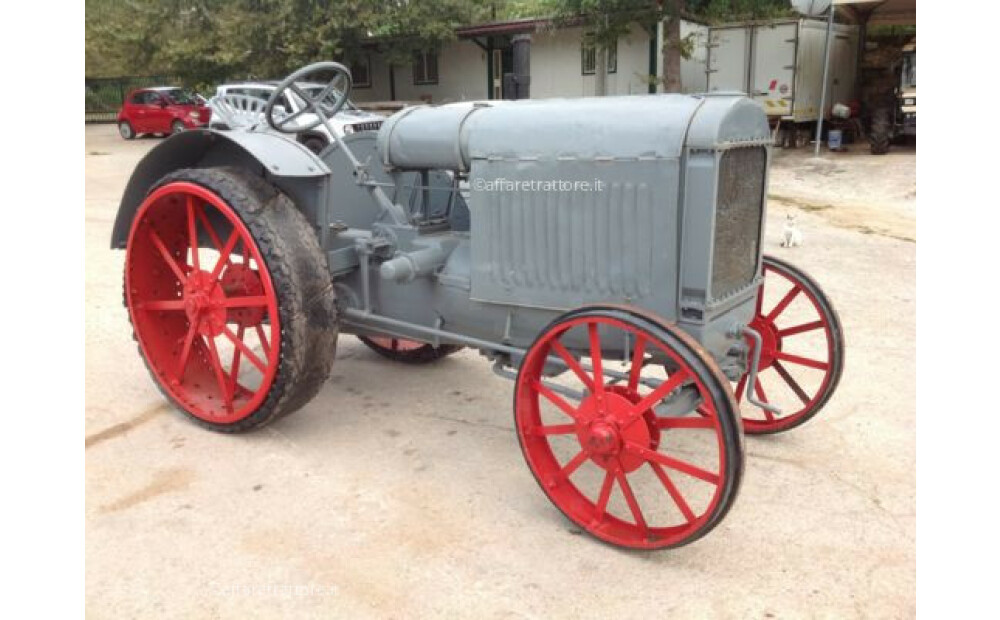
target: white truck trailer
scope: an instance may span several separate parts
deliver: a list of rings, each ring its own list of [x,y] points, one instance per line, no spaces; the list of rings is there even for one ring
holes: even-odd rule
[[[713,26],[709,29],[707,48],[707,91],[738,91],[746,93],[762,104],[773,124],[780,121],[782,125],[813,123],[818,119],[821,96],[826,25],[824,20],[802,18],[738,23]],[[855,99],[858,41],[858,27],[834,23],[831,49],[825,117],[829,117],[830,109],[834,103],[847,103]]]

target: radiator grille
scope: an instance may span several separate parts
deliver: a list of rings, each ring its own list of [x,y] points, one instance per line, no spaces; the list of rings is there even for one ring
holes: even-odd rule
[[[763,146],[730,149],[723,154],[720,161],[718,195],[713,254],[711,293],[712,298],[719,299],[749,284],[754,279],[760,248],[761,226],[766,160],[766,152]]]

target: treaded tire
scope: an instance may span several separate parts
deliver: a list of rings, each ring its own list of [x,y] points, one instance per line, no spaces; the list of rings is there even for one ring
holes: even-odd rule
[[[406,350],[386,347],[364,336],[357,336],[361,341],[373,351],[386,358],[401,363],[417,365],[432,363],[444,358],[461,350],[464,347],[457,345],[443,345],[436,347],[430,344],[426,344],[418,348]]]
[[[890,109],[883,107],[876,109],[873,114],[869,136],[871,153],[877,155],[885,154],[889,151],[891,140],[891,126]]]
[[[202,186],[222,199],[245,224],[259,250],[272,281],[277,299],[280,334],[278,366],[266,397],[251,413],[231,423],[210,422],[191,413],[162,386],[140,347],[140,354],[158,388],[170,402],[200,426],[218,432],[235,433],[253,430],[298,410],[314,397],[328,377],[335,356],[338,322],[334,291],[326,262],[313,229],[290,199],[260,177],[238,168],[210,168],[206,169],[182,169],[166,175],[150,188],[150,193],[169,183],[185,182]]]

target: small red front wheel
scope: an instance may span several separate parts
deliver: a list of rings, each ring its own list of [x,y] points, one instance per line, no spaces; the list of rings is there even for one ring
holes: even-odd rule
[[[417,365],[435,362],[464,348],[457,345],[445,345],[435,346],[429,343],[388,336],[359,336],[360,340],[371,349],[380,355],[394,361]]]
[[[758,293],[756,313],[751,325],[762,337],[760,369],[755,390],[758,400],[777,405],[782,411],[780,416],[749,403],[746,398],[747,375],[740,378],[735,387],[735,396],[741,406],[744,427],[746,434],[770,434],[795,428],[815,416],[828,401],[837,388],[844,365],[844,337],[839,318],[829,299],[814,280],[801,270],[782,260],[769,256],[763,256],[764,283]]]
[[[128,240],[125,271],[125,298],[140,353],[158,387],[177,407],[204,426],[227,433],[248,430],[295,411],[311,399],[327,378],[335,353],[337,325],[333,291],[326,262],[311,227],[289,199],[259,177],[228,169],[180,170],[167,176],[151,191],[136,213]]]
[[[517,374],[514,408],[517,434],[527,463],[547,497],[572,521],[602,541],[629,548],[658,549],[682,546],[703,536],[720,522],[736,498],[743,470],[743,445],[737,407],[727,383],[708,353],[686,334],[658,319],[631,308],[599,306],[570,311],[549,325],[532,344]]]

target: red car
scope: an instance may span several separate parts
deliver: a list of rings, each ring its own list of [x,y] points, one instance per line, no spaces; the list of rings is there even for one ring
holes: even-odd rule
[[[129,140],[142,133],[172,134],[199,127],[208,123],[212,111],[201,98],[191,92],[175,87],[152,87],[133,91],[128,94],[117,117],[120,134],[124,139]]]

